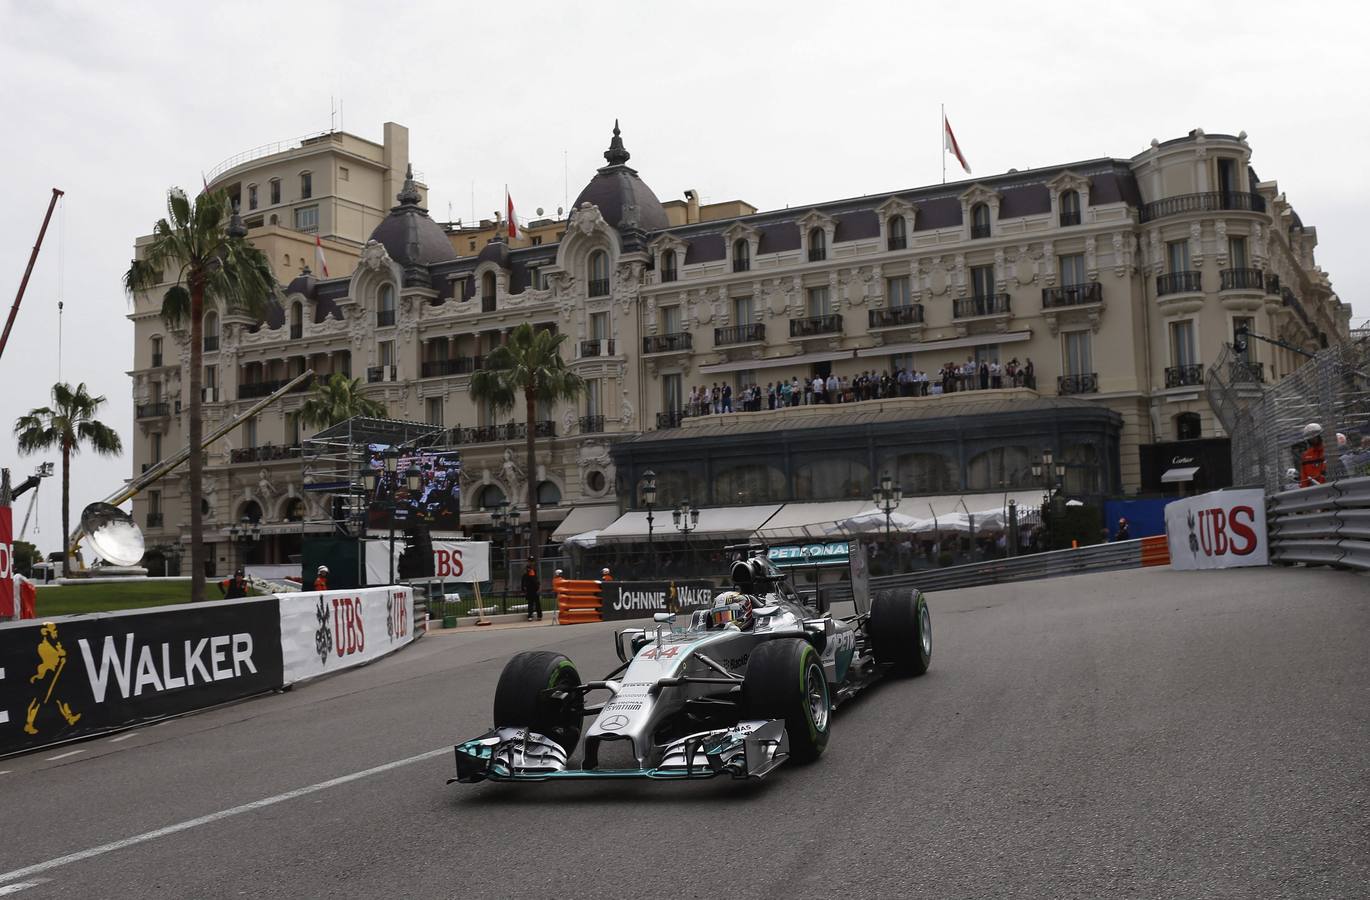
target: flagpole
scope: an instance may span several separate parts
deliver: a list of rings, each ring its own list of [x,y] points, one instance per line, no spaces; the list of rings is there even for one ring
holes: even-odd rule
[[[946,147],[946,134],[945,111],[944,104],[941,104],[941,132],[939,135],[939,145],[941,148],[942,172],[942,184],[946,184],[946,163],[945,159]]]

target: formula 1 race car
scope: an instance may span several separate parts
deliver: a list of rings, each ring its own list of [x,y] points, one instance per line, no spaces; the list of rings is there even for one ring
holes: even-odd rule
[[[814,761],[828,744],[833,709],[884,674],[913,677],[927,671],[932,651],[930,614],[924,596],[917,590],[879,593],[869,604],[857,589],[854,615],[839,618],[805,605],[784,576],[763,557],[733,563],[732,589],[715,595],[711,607],[694,611],[686,624],[676,613],[657,613],[653,630],[634,628],[615,632],[616,649],[623,664],[599,681],[582,681],[573,663],[563,654],[525,650],[508,661],[496,688],[493,730],[455,746],[458,782],[646,777],[660,779],[708,778],[725,773],[737,778],[761,778],[785,760]],[[588,717],[581,768],[570,766]],[[586,702],[589,695],[608,692],[603,702]]]

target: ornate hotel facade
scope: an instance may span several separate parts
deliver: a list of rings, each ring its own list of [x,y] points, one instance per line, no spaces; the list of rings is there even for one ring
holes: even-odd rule
[[[617,127],[605,159],[563,219],[543,219],[513,246],[481,227],[440,226],[424,210],[422,184],[397,177],[409,160],[399,126],[388,126],[384,146],[345,136],[309,164],[314,184],[332,191],[347,161],[342,144],[365,149],[378,177],[359,207],[383,209],[379,188],[399,200],[382,218],[334,219],[325,242],[331,275],[285,272],[283,244],[310,232],[257,222],[251,238],[282,259],[283,294],[263,323],[216,311],[206,328],[207,429],[305,369],[351,372],[396,418],[442,425],[463,457],[463,528],[483,532],[500,502],[522,505],[527,478],[537,479],[544,541],[605,527],[639,505],[643,473],[656,473],[659,509],[683,501],[745,513],[782,505],[868,502],[873,483],[889,473],[909,497],[1036,489],[1031,467],[1046,448],[1066,463],[1065,490],[1091,496],[1158,490],[1167,459],[1225,438],[1204,396],[1204,379],[1220,357],[1256,390],[1292,372],[1300,356],[1255,340],[1243,354],[1221,356],[1239,326],[1308,350],[1346,338],[1350,314],[1315,261],[1316,230],[1304,225],[1275,182],[1256,178],[1246,137],[1192,132],[1125,159],[1105,158],[763,213],[740,201],[701,207],[694,192],[663,204],[632,167]],[[296,412],[303,397],[293,394],[209,452],[205,502],[218,571],[235,559],[228,530],[244,516],[261,521],[265,537],[248,558],[284,562],[305,530],[326,529],[326,497],[306,489]],[[522,417],[499,416],[471,401],[468,384],[487,353],[522,321],[567,334],[564,356],[587,385],[580,402],[542,410],[536,427],[539,469],[522,471]],[[182,444],[187,336],[160,323],[154,298],[136,298],[134,379],[138,411],[135,471]],[[189,499],[175,476],[134,503],[151,545],[184,542]],[[267,167],[296,184],[303,161],[286,154],[253,160],[219,175],[210,186],[259,184]],[[702,409],[691,394],[730,386],[732,412]],[[772,405],[769,387],[782,381],[811,388]],[[1217,462],[1196,475],[1200,485],[1223,482]],[[867,374],[891,376],[882,389],[854,387]],[[760,397],[743,410],[744,391],[755,384]]]

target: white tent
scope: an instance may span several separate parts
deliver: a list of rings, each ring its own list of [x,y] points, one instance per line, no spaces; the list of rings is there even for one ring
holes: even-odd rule
[[[875,508],[846,518],[826,527],[826,534],[850,534],[881,533],[888,529],[894,532],[908,532],[918,524],[919,520],[911,516],[895,511],[891,512],[887,520],[885,513]]]

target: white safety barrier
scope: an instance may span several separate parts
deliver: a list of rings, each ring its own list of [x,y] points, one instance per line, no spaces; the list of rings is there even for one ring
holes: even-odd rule
[[[290,684],[369,662],[404,646],[414,639],[415,627],[412,590],[403,586],[320,592],[306,592],[279,596],[282,658],[285,684]]]
[[[1269,565],[1269,541],[1266,528],[1265,495],[1260,488],[1215,491],[1174,501],[1165,506],[1165,515],[1171,567],[1177,570],[1214,569]]]

